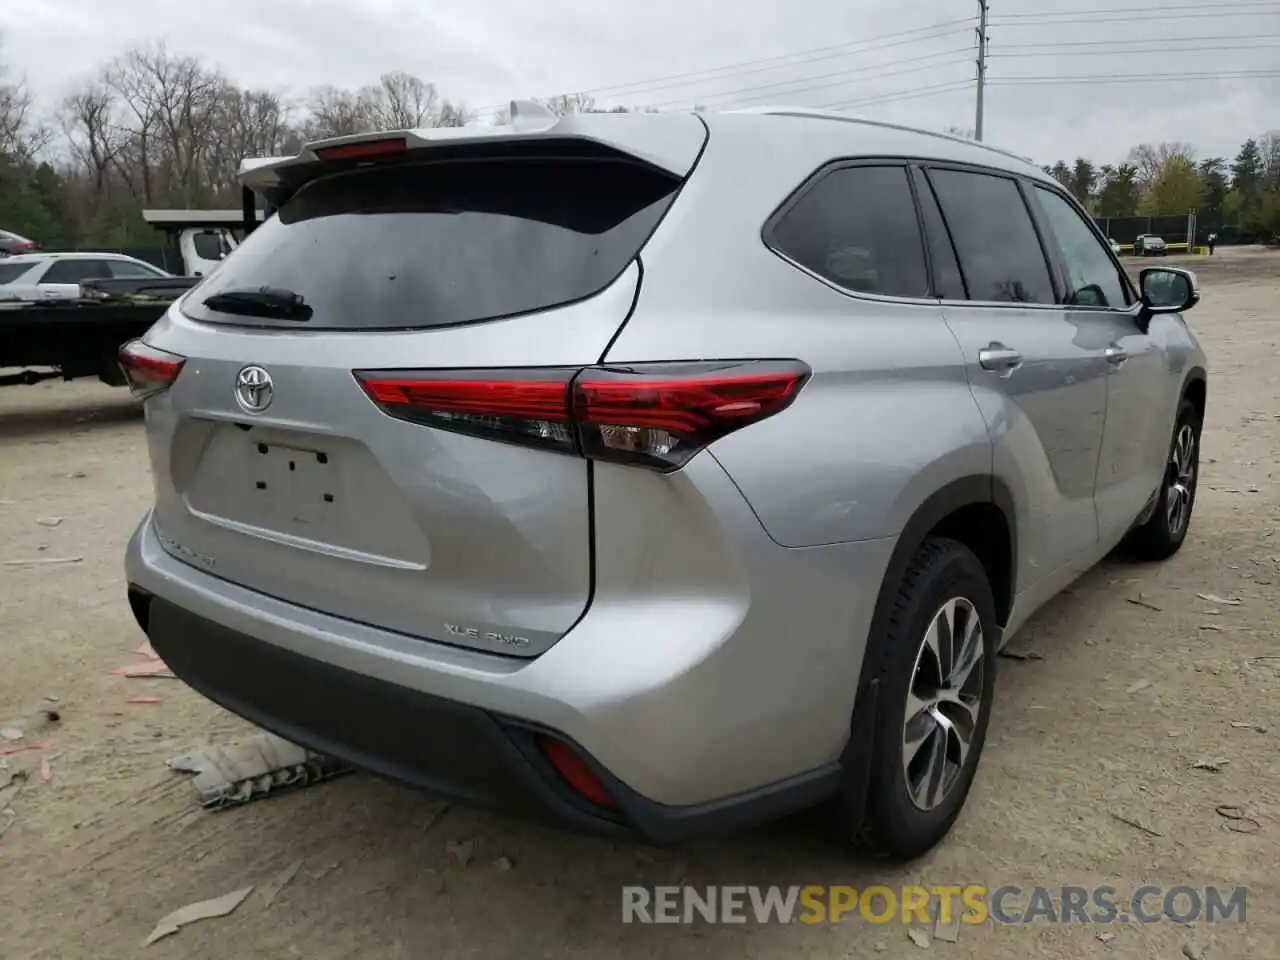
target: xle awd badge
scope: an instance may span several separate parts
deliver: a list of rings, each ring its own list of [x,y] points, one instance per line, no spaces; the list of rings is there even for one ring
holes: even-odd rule
[[[529,646],[530,642],[529,637],[518,635],[510,635],[497,632],[483,631],[478,628],[446,623],[445,628],[450,637],[470,641],[481,641],[494,645],[523,648]]]
[[[274,390],[271,376],[264,368],[254,365],[243,367],[237,374],[234,391],[237,402],[246,412],[259,413],[265,410],[272,402]]]

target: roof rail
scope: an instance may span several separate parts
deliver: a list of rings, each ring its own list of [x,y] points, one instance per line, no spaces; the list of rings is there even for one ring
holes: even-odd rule
[[[858,123],[882,128],[922,134],[969,145],[992,152],[1033,165],[1034,159],[1013,152],[962,136],[906,125],[857,117],[839,111],[806,107],[770,106],[762,106],[725,111],[729,113],[737,113],[804,117]]]

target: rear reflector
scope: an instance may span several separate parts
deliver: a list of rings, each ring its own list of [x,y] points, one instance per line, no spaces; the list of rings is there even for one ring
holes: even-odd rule
[[[358,142],[317,149],[315,152],[318,159],[325,162],[337,160],[367,158],[404,153],[407,149],[407,141],[403,138],[392,138]]]
[[[780,412],[790,405],[812,372],[806,364],[791,360],[702,362],[601,367],[472,371],[354,371],[356,378],[371,399],[390,416],[436,428],[665,471],[678,469],[703,447],[734,431]]]
[[[178,377],[185,363],[185,358],[151,346],[136,338],[121,347],[118,354],[118,360],[133,395],[140,399],[153,395],[170,387]]]
[[[566,783],[576,793],[592,803],[605,808],[616,809],[617,803],[604,784],[581,756],[568,745],[550,736],[540,734],[535,738],[539,748]]]

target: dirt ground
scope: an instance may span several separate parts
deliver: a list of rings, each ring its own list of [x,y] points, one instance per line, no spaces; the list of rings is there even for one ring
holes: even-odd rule
[[[663,850],[575,837],[471,812],[369,777],[354,776],[217,814],[198,809],[190,782],[166,769],[163,760],[198,744],[232,738],[248,728],[172,679],[124,679],[109,672],[134,660],[141,637],[125,604],[121,551],[151,494],[140,415],[124,393],[89,381],[0,389],[0,561],[81,558],[82,562],[0,567],[0,725],[25,736],[0,748],[44,744],[3,759],[0,797],[0,959],[17,960],[135,957],[358,958],[771,958],[948,957],[957,960],[1209,957],[1280,958],[1280,648],[1277,644],[1280,529],[1280,254],[1223,249],[1193,263],[1202,280],[1203,302],[1189,317],[1212,360],[1197,514],[1185,550],[1163,566],[1102,565],[1038,615],[1014,645],[1044,659],[1002,661],[995,716],[974,792],[952,836],[929,857],[902,870],[854,860],[823,846],[803,818],[729,839]],[[853,916],[838,925],[640,926],[620,923],[621,884],[677,884],[928,884],[1113,885],[1123,892],[1142,884],[1249,887],[1246,923],[966,926],[955,944],[936,941],[923,952],[901,924],[875,925]],[[199,923],[144,949],[141,945],[159,918],[186,903],[258,885],[233,916]],[[1226,831],[1216,806],[1243,806],[1260,827],[1252,835]],[[262,888],[297,860],[302,869],[272,900]],[[465,866],[445,850],[454,841],[472,841],[475,855]],[[1217,773],[1192,768],[1202,760],[1226,760]]]

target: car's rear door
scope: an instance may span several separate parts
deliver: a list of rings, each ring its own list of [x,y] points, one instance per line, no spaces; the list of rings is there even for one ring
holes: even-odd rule
[[[675,196],[681,178],[609,150],[581,144],[530,158],[493,150],[461,159],[357,168],[315,179],[256,231],[148,335],[149,343],[188,358],[179,380],[150,412],[158,533],[169,552],[220,577],[309,608],[421,637],[515,654],[538,654],[571,627],[589,602],[592,572],[590,465],[584,459],[449,430],[389,417],[363,392],[353,370],[434,371],[444,378],[464,370],[473,386],[492,370],[578,367],[598,361],[633,305],[641,276],[636,256]],[[305,315],[275,316],[211,308],[218,296],[262,288],[285,289],[305,300]]]

